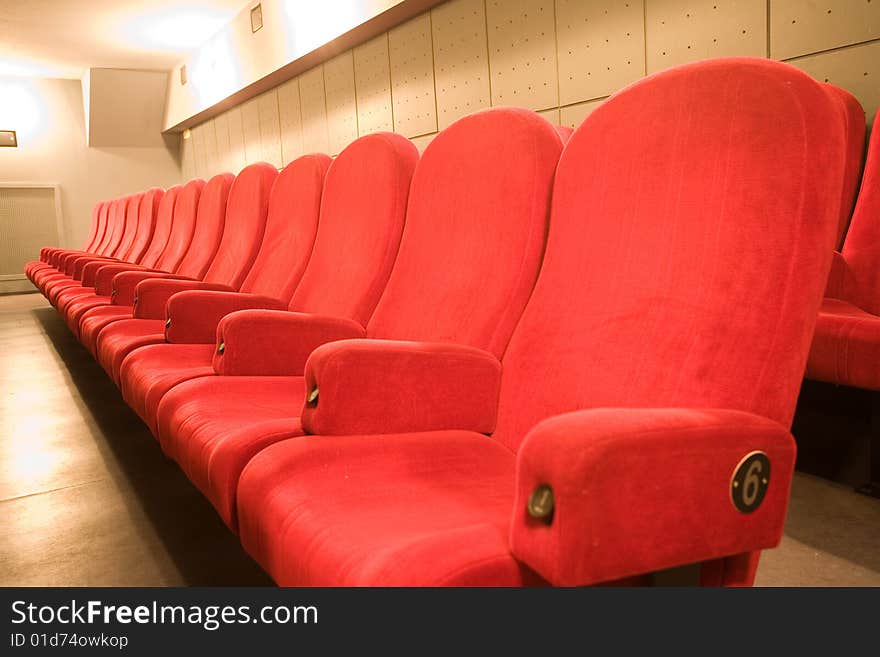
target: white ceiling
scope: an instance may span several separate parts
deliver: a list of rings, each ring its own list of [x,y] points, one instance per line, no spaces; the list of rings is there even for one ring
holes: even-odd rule
[[[0,0],[0,76],[80,78],[87,68],[129,68],[167,70],[204,42],[248,4],[250,0]]]

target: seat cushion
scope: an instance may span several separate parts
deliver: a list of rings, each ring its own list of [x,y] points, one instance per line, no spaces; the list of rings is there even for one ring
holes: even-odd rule
[[[838,299],[826,298],[823,302],[817,322],[806,371],[807,378],[844,385],[880,391],[880,317],[869,313],[850,303]]]
[[[111,297],[93,293],[68,300],[63,307],[59,307],[59,311],[63,314],[66,322],[68,326],[75,335],[79,336],[79,327],[82,316],[90,309],[105,306],[111,305]]]
[[[160,400],[170,389],[178,384],[193,378],[205,376],[213,376],[212,356],[215,348],[213,344],[163,344],[150,345],[135,350],[124,359],[120,368],[120,386],[124,399],[149,427],[154,435],[157,435],[156,414]]]
[[[132,319],[133,306],[123,305],[108,305],[88,310],[81,316],[79,324],[79,339],[92,355],[97,357],[97,340],[101,330],[112,323],[124,319]]]
[[[164,342],[164,321],[156,319],[137,319],[131,318],[117,321],[102,329],[98,336],[96,356],[102,366],[115,382],[119,385],[119,374],[121,365],[125,357],[135,349],[140,347]]]
[[[514,493],[515,455],[501,444],[481,434],[459,431],[375,436],[309,436],[283,441],[260,452],[244,469],[238,491],[238,509],[241,538],[244,547],[280,585],[370,586],[441,585],[464,586],[482,585],[509,586],[541,583],[537,576],[513,557],[507,545]]]
[[[190,380],[174,387],[162,398],[158,408],[158,436],[164,452],[176,461],[191,480],[212,503],[230,528],[236,530],[235,499],[238,479],[247,462],[262,449],[276,442],[302,434],[299,416],[304,401],[305,391],[303,377],[260,377],[242,376],[226,377],[212,376]]]

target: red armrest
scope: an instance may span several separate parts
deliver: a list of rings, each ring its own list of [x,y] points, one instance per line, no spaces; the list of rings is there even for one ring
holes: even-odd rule
[[[105,267],[114,267],[114,275],[123,271],[134,270],[144,270],[144,268],[134,263],[128,263],[109,260],[98,260],[96,259],[86,263],[83,268],[81,281],[83,286],[88,287],[95,287],[97,292],[98,275]],[[105,288],[107,291],[104,295],[109,296],[112,280],[112,276],[105,276],[106,282]]]
[[[341,434],[386,433],[458,429],[489,433],[495,426],[502,365],[495,356],[477,348],[448,343],[434,343],[382,340],[346,340],[319,347],[308,359],[305,372],[308,399],[301,418],[304,431],[314,434]]]
[[[105,263],[99,265],[95,273],[94,284],[96,294],[103,296],[111,296],[113,292],[113,286],[114,278],[120,273],[133,271],[136,272],[153,272],[136,264],[112,263],[109,264]]]
[[[106,258],[102,256],[95,256],[88,255],[84,256],[80,256],[74,260],[71,274],[74,279],[78,281],[82,281],[83,271],[86,265],[93,262],[105,263],[112,262],[118,262],[117,260],[110,258]]]
[[[771,420],[740,411],[707,409],[596,409],[557,415],[536,425],[525,438],[518,453],[515,502],[510,540],[513,554],[553,584],[567,586],[586,585],[776,546],[781,539],[795,459],[796,446],[788,430]],[[769,461],[751,455],[762,451]]]
[[[135,305],[136,290],[138,285],[143,281],[153,279],[176,279],[191,280],[189,278],[162,272],[126,270],[122,272],[114,275],[111,290],[111,299],[113,304],[118,305],[126,305],[131,306]]]
[[[176,293],[167,301],[166,341],[172,343],[192,343],[213,344],[216,338],[218,325],[224,316],[236,311],[250,309],[286,310],[286,304],[274,298],[260,295],[232,292],[194,290]]]
[[[152,280],[146,280],[138,284],[136,288],[136,295],[137,303],[134,304],[133,313],[133,318],[154,319],[166,319],[166,305],[171,296],[177,293],[189,290],[205,290],[232,291],[229,285],[208,283],[187,279],[160,278]]]
[[[265,310],[244,310],[229,314],[222,319],[217,328],[218,349],[213,358],[215,373],[222,375],[302,376],[308,356],[319,346],[328,342],[365,336],[365,329],[358,323],[347,319],[293,312]]]

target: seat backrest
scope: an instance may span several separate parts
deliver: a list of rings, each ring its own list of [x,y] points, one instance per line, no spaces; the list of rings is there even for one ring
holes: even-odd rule
[[[563,142],[552,125],[528,109],[497,108],[468,115],[446,128],[427,146],[413,176],[406,221],[398,257],[385,291],[367,327],[368,337],[451,342],[478,347],[500,356],[531,292],[544,250],[552,183]]]
[[[140,197],[138,204],[137,231],[131,246],[123,258],[130,262],[141,262],[153,237],[156,227],[158,206],[164,194],[164,189],[156,187],[146,190]]]
[[[311,254],[316,234],[324,179],[332,158],[322,154],[311,154],[299,158],[288,164],[275,180],[270,194],[265,233],[260,250],[252,267],[241,287],[242,292],[265,295],[288,303],[301,278]]]
[[[246,167],[236,176],[228,194],[223,234],[215,255],[203,278],[206,282],[228,285],[235,289],[239,289],[252,266],[262,243],[265,230],[270,192],[278,173],[275,167],[265,162],[259,162]]]
[[[790,425],[831,259],[844,174],[844,130],[834,103],[819,83],[790,65],[762,59],[736,58],[707,60],[650,76],[617,93],[595,110],[575,132],[564,151],[557,171],[547,249],[537,285],[504,357],[496,437],[514,450],[534,423],[554,414],[588,408],[721,408],[747,411]]]
[[[224,173],[213,177],[203,186],[191,215],[194,219],[192,236],[184,255],[174,271],[180,275],[199,280],[203,278],[215,256],[223,234],[226,220],[226,203],[234,178],[232,173]]]
[[[99,239],[99,230],[101,226],[101,211],[104,205],[103,201],[95,204],[92,211],[91,218],[90,230],[82,250],[85,251],[92,251]]]
[[[119,222],[119,215],[118,211],[120,206],[120,199],[113,199],[106,204],[106,217],[103,235],[95,251],[96,254],[103,255],[108,255],[114,232]]]
[[[200,196],[205,185],[204,181],[200,179],[195,179],[186,183],[179,191],[174,202],[171,232],[164,249],[157,263],[155,268],[163,271],[176,273],[194,238]]]
[[[845,178],[842,192],[837,247],[842,245],[853,212],[862,172],[863,159],[865,151],[866,119],[864,110],[858,100],[848,91],[830,84],[823,85],[837,102],[845,124],[846,136],[845,167]]]
[[[176,185],[167,189],[159,199],[156,214],[156,225],[148,247],[140,260],[142,266],[150,268],[158,268],[158,263],[167,244],[172,231],[174,208],[178,195],[182,189],[182,185]]]
[[[112,229],[110,239],[106,247],[105,255],[115,257],[121,243],[125,235],[128,217],[128,213],[129,201],[133,198],[130,196],[126,196],[116,200],[116,217]]]
[[[397,254],[405,221],[407,201],[412,174],[418,160],[418,150],[409,140],[393,133],[373,133],[355,140],[338,155],[327,171],[315,245],[306,269],[289,305],[291,310],[348,318],[365,325],[374,309],[386,284]]]
[[[139,213],[142,194],[135,194],[128,197],[126,202],[125,219],[125,226],[122,238],[113,255],[117,258],[124,261],[129,261],[126,257],[134,242],[139,228]]]
[[[863,174],[856,204],[842,250],[847,266],[857,282],[858,299],[853,300],[864,309],[875,314],[880,314],[880,108],[875,115],[874,127],[871,133]]]

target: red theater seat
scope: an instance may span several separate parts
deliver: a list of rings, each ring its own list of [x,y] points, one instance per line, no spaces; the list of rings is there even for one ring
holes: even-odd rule
[[[875,129],[871,136],[861,186],[849,228],[841,251],[834,254],[832,269],[818,321],[806,373],[810,379],[871,390],[880,390],[880,130]]]
[[[106,224],[106,202],[97,202],[93,208],[90,231],[83,249],[77,251],[81,253],[92,253],[103,235],[103,231]],[[29,279],[33,282],[35,273],[45,268],[54,268],[51,261],[54,256],[62,252],[71,252],[76,250],[64,249],[56,247],[45,247],[41,249],[39,261],[33,261],[26,264],[24,270]]]
[[[244,469],[238,489],[238,520],[243,545],[281,585],[518,585],[543,581],[558,585],[594,584],[687,564],[702,564],[703,584],[751,584],[758,550],[775,546],[781,537],[796,451],[788,431],[837,231],[845,136],[834,105],[820,85],[791,66],[767,60],[737,58],[701,62],[652,75],[611,97],[581,124],[563,151],[554,185],[550,231],[540,277],[507,349],[488,349],[503,360],[496,416],[489,418],[491,375],[477,385],[459,367],[471,359],[424,353],[401,359],[395,346],[347,341],[321,346],[309,358],[305,377],[312,393],[301,418],[306,431],[367,428],[373,435],[316,435],[279,442],[261,451]],[[437,394],[412,397],[406,391],[429,377]]]
[[[265,236],[259,253],[239,292],[196,290],[177,293],[168,300],[165,334],[169,343],[157,344],[137,349],[126,357],[120,369],[120,385],[124,398],[155,433],[155,413],[160,397],[173,385],[198,376],[213,375],[212,359],[217,325],[224,315],[237,310],[252,308],[285,310],[301,278],[314,245],[325,175],[332,158],[325,155],[307,155],[294,161],[286,167],[274,182],[270,196]]]
[[[337,209],[331,225],[323,207],[316,251],[290,308],[298,313],[236,312],[223,319],[217,333],[225,348],[213,358],[216,371],[225,376],[207,377],[179,384],[163,397],[158,410],[159,439],[166,453],[176,460],[231,527],[235,528],[235,489],[240,472],[251,457],[272,442],[301,434],[299,416],[305,396],[303,376],[306,357],[320,344],[344,338],[366,336],[408,341],[440,342],[457,357],[474,356],[460,367],[459,390],[471,390],[468,373],[491,375],[532,289],[545,243],[550,190],[562,145],[559,135],[543,118],[527,110],[495,109],[467,116],[441,132],[426,149],[415,169],[406,212],[406,228],[386,287],[373,259],[369,268],[350,272],[340,269],[364,249],[361,233],[349,237],[347,225],[362,197],[376,195],[375,186],[358,176],[357,193],[347,200],[344,188],[324,193]],[[390,388],[382,404],[407,406]],[[337,243],[347,243],[346,256],[337,251]],[[400,212],[406,195],[400,194]]]
[[[191,276],[178,270],[176,279],[164,277],[160,274],[151,276],[137,272],[130,272],[118,275],[120,280],[137,279],[131,318],[118,320],[103,328],[98,335],[96,353],[97,359],[118,385],[121,362],[135,348],[164,342],[165,306],[168,298],[177,292],[188,290],[217,290],[234,291],[239,289],[252,266],[263,239],[267,214],[269,191],[279,172],[269,163],[256,163],[246,167],[238,174],[229,191],[220,242],[204,276]],[[210,252],[199,247],[200,230],[198,229],[187,254],[206,255]]]

